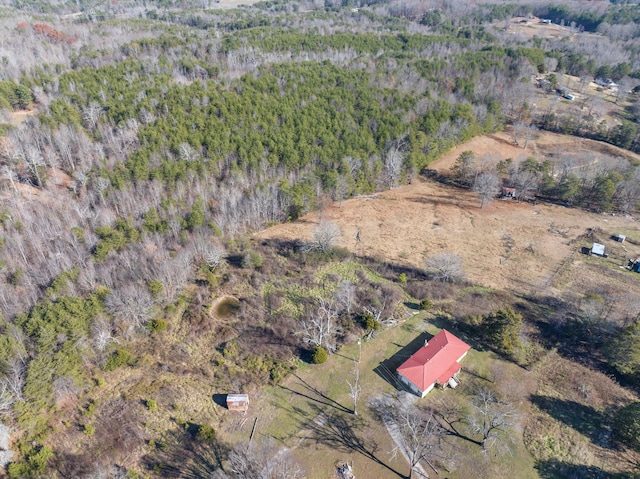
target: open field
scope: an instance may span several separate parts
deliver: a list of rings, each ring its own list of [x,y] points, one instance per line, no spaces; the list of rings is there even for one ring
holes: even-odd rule
[[[339,224],[343,234],[340,244],[360,256],[380,256],[387,260],[422,268],[425,257],[444,251],[455,253],[462,257],[469,280],[475,284],[523,293],[540,292],[553,287],[553,279],[565,260],[577,251],[572,241],[584,234],[588,228],[599,228],[613,235],[622,228],[640,232],[640,224],[635,217],[592,213],[550,204],[535,204],[497,200],[481,209],[479,200],[472,191],[444,186],[436,182],[420,179],[412,184],[381,193],[373,198],[358,198],[333,205],[321,212],[322,216]],[[462,151],[471,150],[478,156],[489,153],[499,158],[516,158],[544,152],[591,149],[594,144],[604,148],[603,144],[545,133],[527,150],[514,146],[505,134],[480,137],[457,147],[430,166],[437,171],[448,170]],[[318,220],[319,213],[311,213],[299,221],[275,226],[258,234],[260,238],[281,238],[291,240],[308,240]],[[571,268],[579,274],[586,259],[577,254],[572,261]],[[622,272],[623,276],[636,288],[640,277]],[[508,235],[513,245],[506,251],[505,240]],[[356,234],[360,230],[360,242],[356,243]],[[629,258],[640,251],[629,251]]]
[[[397,391],[388,381],[390,377],[382,364],[402,361],[412,353],[403,347],[426,334],[431,335],[439,331],[434,316],[421,314],[411,317],[403,325],[386,331],[370,341],[363,343],[360,366],[362,393],[357,416],[352,415],[353,403],[349,396],[347,381],[351,381],[355,358],[359,357],[357,345],[345,346],[324,365],[303,367],[280,386],[265,389],[255,398],[246,418],[235,415],[224,431],[236,440],[246,440],[250,434],[255,418],[258,417],[256,438],[272,436],[280,443],[293,451],[294,455],[305,467],[310,479],[329,479],[334,477],[335,465],[352,462],[357,478],[403,478],[409,472],[405,460],[391,453],[395,446],[386,430],[371,413],[366,404],[373,398]],[[519,387],[511,390],[520,407],[528,408],[524,401],[528,394],[535,392],[534,374],[499,360],[493,353],[471,351],[464,365],[469,368],[462,378],[464,382],[455,392],[448,390],[435,390],[420,402],[436,407],[455,398],[454,394],[470,394],[497,370],[511,377],[509,384],[519,383]],[[477,446],[449,440],[455,452],[447,463],[447,471],[439,470],[441,476],[445,471],[449,478],[482,477],[474,474],[474,461],[480,461],[483,477],[508,478],[517,473],[519,478],[537,478],[533,468],[533,458],[523,449],[513,456],[504,456],[499,463],[484,460]],[[229,417],[233,414],[220,408],[220,413]],[[410,395],[403,400],[413,401],[418,399]],[[520,441],[516,448],[523,448]]]
[[[509,21],[507,33],[528,38],[529,39],[534,37],[545,38],[556,38],[554,39],[569,37],[572,33],[569,28],[555,24],[549,23],[543,23],[541,19],[536,17],[529,18],[519,17],[515,17]],[[499,22],[497,26],[504,28],[504,22]]]
[[[640,245],[615,243],[609,236],[620,232],[640,239],[640,224],[635,217],[592,213],[551,204],[533,204],[498,200],[482,209],[472,192],[423,179],[369,198],[358,198],[332,205],[319,213],[310,214],[296,222],[275,226],[256,235],[260,238],[309,239],[320,217],[339,223],[343,233],[340,244],[359,256],[381,257],[386,261],[421,268],[425,257],[443,250],[461,255],[468,278],[472,283],[529,297],[556,296],[607,290],[621,294],[638,294],[640,275],[619,268],[629,257],[640,256]],[[566,359],[553,350],[547,350],[529,372],[486,351],[474,351],[465,359],[461,387],[455,391],[434,391],[420,402],[436,408],[458,401],[463,409],[476,388],[489,383],[517,406],[522,418],[513,456],[491,460],[484,457],[477,446],[459,441],[454,443],[455,455],[442,465],[448,478],[489,477],[552,478],[570,474],[627,470],[633,458],[618,459],[620,452],[607,447],[606,428],[612,413],[635,397],[609,377]],[[336,464],[353,460],[357,477],[401,477],[409,472],[405,461],[388,453],[394,448],[388,433],[363,406],[357,419],[350,414],[351,405],[347,384],[358,346],[346,345],[323,366],[305,366],[281,386],[264,390],[254,402],[250,414],[259,415],[259,434],[272,435],[289,448],[306,465],[310,478],[332,478]],[[361,368],[363,400],[394,391],[394,387],[378,374],[381,362],[400,361],[396,354],[424,331],[434,333],[441,327],[456,328],[455,324],[435,315],[413,314],[407,309],[408,321],[363,344]],[[439,173],[448,170],[462,151],[471,150],[478,156],[490,154],[499,159],[533,155],[539,157],[569,150],[601,153],[604,158],[622,155],[637,159],[636,155],[600,143],[544,133],[526,151],[513,145],[505,134],[480,137],[457,147],[430,166]],[[612,255],[607,259],[581,255],[581,246],[590,246],[593,240],[605,243]],[[251,421],[246,421],[244,427],[232,429],[237,440],[248,435]]]

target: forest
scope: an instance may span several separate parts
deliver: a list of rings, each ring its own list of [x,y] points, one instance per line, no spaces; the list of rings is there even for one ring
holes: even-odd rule
[[[461,277],[434,274],[443,266],[434,261],[423,271],[356,254],[337,244],[340,233],[321,214],[329,205],[410,184],[428,177],[430,164],[452,148],[476,137],[505,131],[521,146],[543,130],[597,140],[640,154],[640,20],[635,2],[521,1],[481,4],[404,1],[274,0],[230,7],[209,0],[81,1],[4,0],[0,12],[0,346],[0,463],[10,478],[67,477],[304,477],[295,471],[269,476],[257,464],[275,456],[272,446],[249,454],[216,432],[215,417],[170,386],[176,382],[187,392],[206,382],[221,390],[250,390],[279,384],[287,377],[362,337],[396,325],[405,301],[414,302],[424,311],[438,308],[474,286]],[[572,156],[502,160],[495,169],[473,152],[465,153],[445,183],[479,192],[478,177],[489,178],[544,202],[589,211],[634,215],[640,210],[640,163],[631,154],[606,162]],[[521,341],[522,311],[548,311],[535,299],[499,292],[490,294],[488,310],[448,312],[465,332],[513,363],[529,368],[542,347]],[[591,325],[600,364],[593,364],[634,391],[640,386],[640,310],[631,306],[608,324]],[[311,241],[257,240],[252,234],[266,227],[297,220],[315,210],[320,218]],[[545,18],[568,31],[564,38],[508,33],[513,24]],[[582,98],[572,103],[537,87],[535,78],[569,78]],[[196,454],[204,448],[217,457],[200,476],[174,465],[179,454]],[[621,89],[615,94],[585,88],[595,78],[611,78]],[[632,433],[619,426],[616,433],[631,452],[640,449]],[[589,303],[605,319],[606,295],[593,293]],[[233,320],[210,320],[221,304],[232,309]],[[567,329],[568,342],[586,340],[584,328]],[[332,325],[318,337],[317,318]],[[637,466],[619,477],[637,478]],[[488,198],[499,190],[490,182]]]

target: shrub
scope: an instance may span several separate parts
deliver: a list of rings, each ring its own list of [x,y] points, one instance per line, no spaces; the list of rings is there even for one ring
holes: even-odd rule
[[[402,284],[406,284],[408,280],[407,274],[405,273],[401,273],[398,277],[398,281]]]
[[[328,358],[328,354],[326,350],[322,347],[318,347],[313,351],[311,359],[313,364],[322,364],[326,362]]]
[[[135,357],[127,350],[123,348],[118,348],[110,355],[106,362],[104,366],[104,371],[113,371],[118,368],[127,365],[132,366],[135,362]]]
[[[500,351],[509,355],[513,355],[517,349],[521,348],[520,334],[522,327],[522,315],[516,312],[511,307],[507,307],[485,317],[482,323],[487,338],[491,343],[491,345]]]
[[[216,434],[214,428],[208,424],[204,424],[199,426],[196,436],[198,440],[209,443],[213,442],[216,438]]]
[[[150,293],[154,299],[158,299],[160,296],[163,290],[163,285],[161,281],[157,280],[153,280],[149,282],[148,287]]]
[[[90,437],[91,436],[95,433],[95,426],[94,426],[90,424],[85,424],[83,428],[83,433],[88,436]]]
[[[618,373],[626,376],[635,383],[640,382],[640,322],[630,326],[623,330],[605,345],[604,352],[611,366],[616,369]]]
[[[619,410],[614,418],[613,427],[613,431],[615,439],[628,447],[637,451],[640,451],[640,402],[634,402],[629,405]]]
[[[238,355],[239,352],[237,344],[233,341],[228,341],[224,346],[222,353],[225,358],[232,358]]]
[[[154,333],[158,333],[162,332],[166,330],[168,325],[166,321],[162,319],[154,319],[148,322],[147,326],[150,331]]]
[[[145,404],[149,411],[156,411],[158,407],[156,401],[152,399],[150,399],[145,401]]]
[[[433,307],[433,302],[426,298],[420,301],[420,310],[427,311],[432,309]]]
[[[254,251],[250,251],[245,254],[242,260],[242,268],[248,268],[259,269],[264,266],[264,258],[260,252]]]
[[[91,400],[90,400],[86,407],[81,413],[85,416],[92,416],[95,414],[95,410],[97,406],[97,401],[93,399]]]

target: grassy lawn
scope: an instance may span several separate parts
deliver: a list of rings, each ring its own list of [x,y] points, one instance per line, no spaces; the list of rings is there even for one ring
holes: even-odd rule
[[[374,339],[362,343],[360,370],[360,383],[362,390],[357,417],[352,414],[353,402],[349,395],[348,380],[353,382],[354,358],[358,357],[358,344],[346,345],[323,365],[305,365],[280,386],[265,388],[258,399],[253,402],[248,423],[253,424],[253,417],[258,416],[257,436],[272,436],[289,448],[304,465],[310,478],[334,478],[335,464],[353,461],[356,476],[368,478],[405,477],[409,471],[407,463],[400,454],[394,457],[391,453],[394,445],[386,429],[374,416],[367,406],[369,399],[385,393],[395,392],[389,371],[402,362],[429,337],[441,329],[426,321],[424,313],[413,316],[401,325],[382,331]],[[441,477],[443,473],[450,479],[478,477],[474,472],[481,466],[484,477],[538,477],[534,469],[533,459],[523,446],[519,433],[511,454],[495,457],[483,453],[477,445],[450,437],[453,454],[451,458],[438,466]],[[444,403],[457,402],[462,409],[468,408],[470,396],[480,384],[493,382],[497,376],[508,378],[509,387],[522,382],[517,375],[527,373],[516,366],[500,360],[491,353],[472,350],[465,359],[461,385],[455,390],[435,390],[419,402],[437,409]],[[237,440],[246,439],[249,428],[235,431]]]

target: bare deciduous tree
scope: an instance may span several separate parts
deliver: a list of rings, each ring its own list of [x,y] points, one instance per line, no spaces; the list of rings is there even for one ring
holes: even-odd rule
[[[527,148],[528,143],[536,137],[538,130],[535,125],[522,122],[516,122],[512,127],[510,131],[510,135],[512,140],[515,145],[520,145],[520,140],[524,138],[523,149]]]
[[[313,242],[305,245],[302,248],[304,252],[309,252],[315,250],[326,252],[330,251],[336,244],[342,235],[340,227],[336,223],[322,219],[314,229],[313,234]]]
[[[221,244],[214,242],[212,238],[202,234],[197,234],[194,239],[194,248],[197,256],[203,261],[212,269],[215,269],[219,267],[224,263],[226,256],[226,250]]]
[[[505,402],[498,400],[490,390],[484,389],[480,389],[474,398],[471,413],[467,416],[467,421],[473,433],[478,435],[482,438],[478,441],[484,451],[493,451],[498,452],[509,449],[514,440],[514,436],[515,428],[517,424],[518,414],[514,407]]]
[[[203,252],[203,258],[209,267],[213,269],[220,267],[224,263],[226,255],[226,250],[222,245],[212,244],[207,250]]]
[[[11,410],[15,401],[15,397],[11,393],[8,386],[4,380],[0,380],[0,415],[8,414]]]
[[[87,123],[88,128],[92,130],[96,128],[99,119],[103,112],[103,108],[96,102],[91,102],[83,111],[83,120]]]
[[[7,372],[4,378],[0,382],[1,384],[6,385],[7,390],[15,400],[20,401],[23,399],[23,389],[26,379],[26,363],[22,360],[14,359],[8,362]]]
[[[44,160],[40,151],[36,145],[29,144],[24,146],[23,153],[23,160],[27,166],[29,170],[33,175],[35,177],[37,186],[43,187],[44,185],[42,178],[42,170],[45,165]]]
[[[343,311],[346,311],[347,315],[350,315],[355,300],[355,296],[356,290],[355,285],[349,281],[345,280],[340,283],[340,284],[334,295],[334,299],[341,307]]]
[[[73,379],[69,377],[59,377],[54,380],[53,385],[55,400],[56,404],[60,404],[64,402],[70,398],[77,398],[79,390],[75,384]]]
[[[4,165],[2,171],[2,176],[10,182],[12,187],[13,188],[15,193],[18,193],[18,190],[16,186],[16,181],[18,177],[14,170],[7,165]]]
[[[337,332],[336,318],[337,320],[337,312],[333,301],[329,301],[319,298],[316,312],[311,314],[311,316],[301,322],[301,327],[297,334],[302,336],[304,342],[315,347],[320,347],[324,348],[328,351],[335,351],[335,337]]]
[[[92,326],[92,335],[96,349],[101,353],[110,344],[118,341],[113,335],[113,328],[111,322],[102,316],[99,316],[94,322]]]
[[[392,144],[386,152],[384,156],[384,173],[385,181],[390,189],[397,185],[400,178],[404,161],[403,144],[403,140],[396,140]]]
[[[498,192],[500,181],[498,177],[493,173],[486,172],[484,173],[480,173],[476,179],[473,186],[473,191],[478,192],[481,200],[481,208],[483,208],[484,204],[493,200]]]
[[[357,362],[354,358],[354,379],[353,384],[347,380],[350,390],[350,396],[354,402],[353,414],[357,416],[357,407],[361,391],[361,387],[359,384],[359,372],[361,356],[361,339],[358,339],[358,357]]]
[[[286,449],[279,449],[273,439],[268,438],[257,442],[252,442],[248,444],[238,444],[229,454],[230,471],[235,478],[244,479],[304,479],[305,475],[301,466],[294,460]]]
[[[136,330],[141,328],[151,317],[152,308],[154,303],[153,299],[147,289],[136,285],[127,287],[110,292],[105,299],[105,305],[106,309],[116,320],[121,326],[122,332],[125,336],[131,336]]]
[[[102,203],[103,207],[106,206],[105,201],[104,192],[109,188],[111,183],[108,178],[101,177],[97,177],[93,184],[99,195]]]
[[[432,278],[438,281],[451,282],[453,283],[461,281],[464,277],[464,271],[462,265],[462,258],[456,254],[446,252],[442,252],[426,258],[426,267]]]
[[[407,460],[410,466],[409,479],[413,477],[414,472],[419,471],[421,476],[425,474],[421,462],[423,461],[435,471],[432,461],[434,458],[447,457],[447,451],[443,446],[442,439],[447,433],[437,420],[433,411],[429,409],[423,410],[409,403],[388,397],[374,399],[370,405],[379,415],[387,427],[395,442],[394,454],[401,453]]]
[[[197,151],[189,144],[184,142],[179,145],[178,151],[180,158],[185,161],[190,162],[196,160],[199,156]]]

